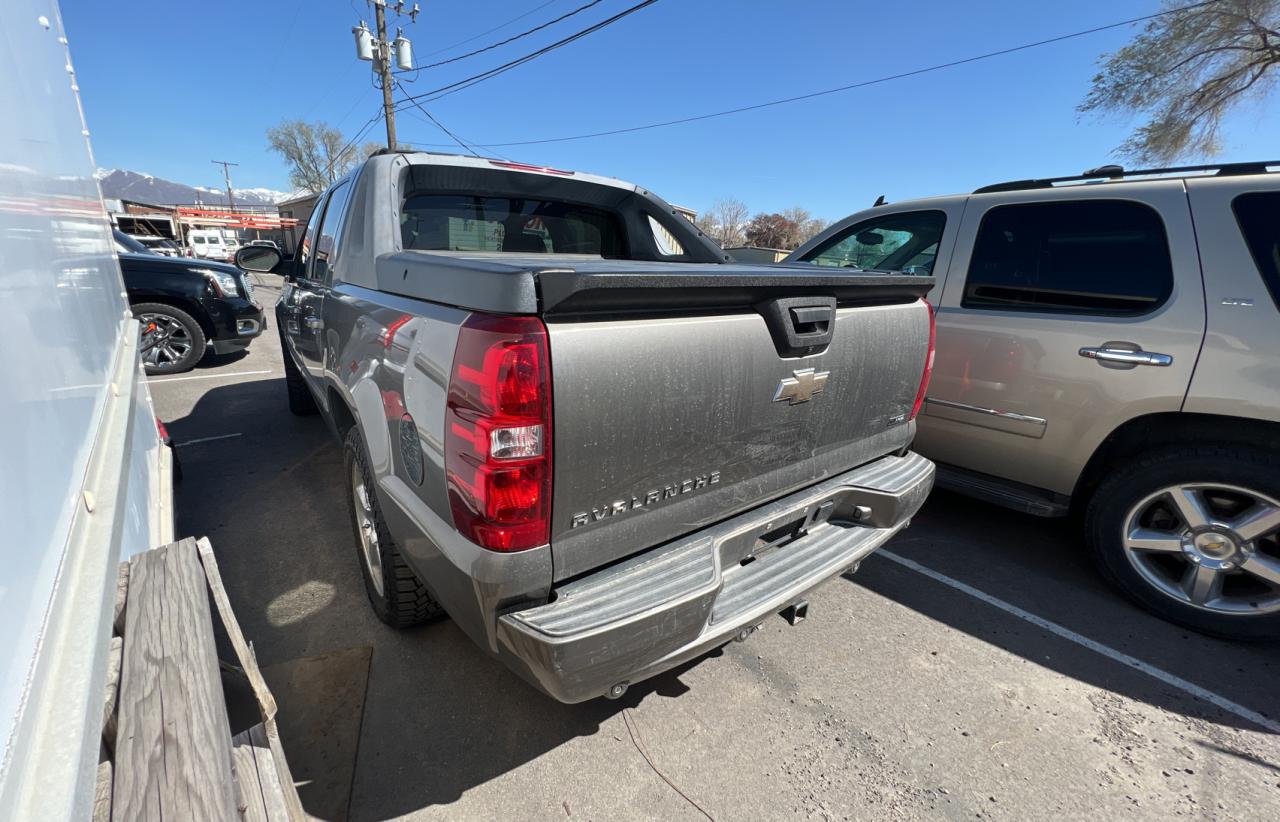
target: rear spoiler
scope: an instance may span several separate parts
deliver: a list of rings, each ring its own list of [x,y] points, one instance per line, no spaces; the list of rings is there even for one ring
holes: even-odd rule
[[[737,269],[726,265],[717,273],[664,271],[652,273],[626,272],[541,271],[536,274],[540,300],[540,313],[549,317],[608,313],[678,313],[749,308],[774,299],[788,297],[833,297],[838,306],[852,306],[909,303],[926,295],[936,282],[929,276],[853,271],[830,273],[807,266],[759,266]]]

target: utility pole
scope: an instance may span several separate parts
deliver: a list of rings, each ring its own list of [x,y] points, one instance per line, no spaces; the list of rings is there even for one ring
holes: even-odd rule
[[[381,77],[385,121],[387,137],[387,147],[393,151],[397,148],[397,144],[392,92],[392,73],[390,63],[390,51],[388,47],[385,8],[385,0],[374,0],[377,34],[379,44],[375,66]]]
[[[393,86],[394,82],[392,66],[393,53],[399,70],[406,71],[412,69],[412,44],[399,30],[394,41],[388,39],[386,16],[388,0],[371,0],[375,10],[375,32],[370,32],[363,21],[352,31],[356,38],[357,58],[373,62],[373,69],[379,74],[383,97],[384,116],[387,136],[387,147],[393,151],[397,148]],[[420,10],[415,2],[410,10],[402,0],[397,0],[391,10],[398,15],[407,16],[415,23]]]
[[[215,160],[210,160],[214,164],[219,164],[223,166],[224,178],[228,199],[228,206],[230,211],[234,213],[234,203],[232,187],[229,175],[229,166],[238,166],[238,163]]]

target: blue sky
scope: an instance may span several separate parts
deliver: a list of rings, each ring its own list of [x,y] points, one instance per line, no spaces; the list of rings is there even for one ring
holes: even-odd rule
[[[1124,45],[1136,29],[1127,27],[994,59],[814,100],[635,134],[500,150],[512,159],[611,175],[639,183],[671,201],[702,210],[720,196],[735,196],[757,211],[798,205],[831,220],[867,206],[881,193],[894,200],[966,190],[1004,179],[1076,173],[1112,160],[1131,123],[1079,118],[1075,111],[1103,53]],[[481,143],[564,136],[684,117],[879,77],[1139,16],[1159,9],[1157,0],[1077,0],[1073,2],[902,0],[891,4],[827,0],[661,0],[654,5],[547,56],[433,104],[432,113],[466,140]],[[131,0],[126,15],[114,1],[62,0],[62,9],[98,165],[136,170],[195,185],[221,186],[221,171],[210,159],[235,160],[234,185],[288,190],[287,169],[266,147],[265,130],[283,118],[323,120],[352,135],[381,105],[368,64],[355,60],[350,28],[373,15],[361,0],[220,0],[216,3]],[[584,4],[585,0],[560,0],[467,45],[431,54],[541,5],[546,0],[419,0],[425,12],[406,30],[420,62],[443,59],[509,36]],[[635,0],[609,0],[556,26],[492,52],[423,73],[411,88],[426,91],[498,65],[631,6]],[[1227,122],[1222,160],[1274,159],[1280,114],[1271,106],[1242,112]],[[416,112],[398,116],[400,141],[441,144],[448,139]],[[386,139],[380,124],[368,138]]]

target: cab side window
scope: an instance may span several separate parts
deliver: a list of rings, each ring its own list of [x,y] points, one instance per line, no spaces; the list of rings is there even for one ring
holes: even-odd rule
[[[342,226],[350,191],[350,184],[344,181],[331,192],[321,219],[307,278],[320,283],[329,284],[332,278],[332,266],[337,254],[337,236]]]
[[[328,201],[327,197],[322,196],[317,202],[311,214],[296,253],[296,275],[304,278],[309,277],[310,262],[312,258],[315,239],[321,219]]]
[[[1154,310],[1167,300],[1173,289],[1173,268],[1164,224],[1157,211],[1142,203],[1120,200],[1086,200],[995,206],[984,215],[978,231],[962,299],[962,307],[1098,315],[1140,315]]]
[[[939,243],[945,227],[945,212],[933,210],[890,214],[857,223],[840,232],[804,256],[801,261],[821,266],[844,267],[872,270],[902,271],[910,274],[931,275]]]

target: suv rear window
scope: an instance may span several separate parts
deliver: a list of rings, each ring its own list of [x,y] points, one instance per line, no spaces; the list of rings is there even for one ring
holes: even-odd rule
[[[962,301],[963,307],[1086,314],[1133,315],[1150,312],[1166,301],[1173,288],[1172,264],[1164,225],[1156,210],[1139,203],[1115,199],[1024,204],[993,207],[983,218],[975,244]]]
[[[1280,192],[1242,194],[1233,200],[1232,207],[1245,241],[1278,309],[1280,309],[1280,216]]]
[[[439,194],[417,194],[406,197],[401,213],[403,248],[408,249],[442,251],[587,254],[610,258],[625,257],[624,235],[617,218],[608,212],[585,206],[549,200],[507,197]]]

